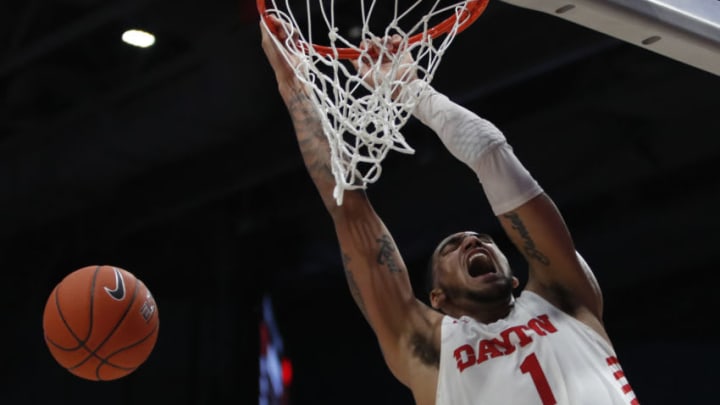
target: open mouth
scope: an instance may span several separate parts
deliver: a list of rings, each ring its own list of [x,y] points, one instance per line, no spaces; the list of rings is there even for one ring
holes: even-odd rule
[[[468,271],[471,277],[475,277],[490,273],[495,272],[495,267],[493,262],[487,253],[484,249],[478,249],[469,255],[467,265]]]

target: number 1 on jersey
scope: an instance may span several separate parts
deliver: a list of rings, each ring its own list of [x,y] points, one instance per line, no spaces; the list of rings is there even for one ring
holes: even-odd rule
[[[543,371],[535,354],[533,353],[524,359],[520,366],[520,368],[523,374],[529,373],[537,390],[543,405],[555,405],[557,402],[552,392],[551,388]]]

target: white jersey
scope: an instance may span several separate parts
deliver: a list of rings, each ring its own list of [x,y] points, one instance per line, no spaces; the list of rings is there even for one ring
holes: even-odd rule
[[[635,405],[639,403],[623,373],[613,348],[596,332],[586,325],[555,307],[535,293],[524,291],[517,299],[509,316],[491,324],[483,324],[465,316],[458,319],[447,316],[443,319],[441,353],[437,390],[436,405],[506,405],[510,404],[531,405]]]

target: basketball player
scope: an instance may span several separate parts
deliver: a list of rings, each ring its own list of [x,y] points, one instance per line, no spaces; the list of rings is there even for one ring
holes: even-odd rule
[[[470,231],[457,232],[442,240],[434,251],[430,266],[430,307],[415,297],[404,261],[383,221],[379,218],[363,190],[345,191],[343,204],[338,206],[333,196],[334,180],[331,170],[329,149],[318,115],[303,87],[261,22],[262,46],[275,73],[279,92],[289,111],[305,165],[332,219],[341,250],[349,287],[354,299],[376,335],[385,361],[394,376],[411,391],[417,405],[552,405],[630,405],[638,402],[621,368],[603,324],[603,302],[600,288],[587,263],[576,251],[570,234],[555,204],[516,157],[503,134],[492,124],[459,106],[418,79],[407,87],[410,92],[425,87],[414,115],[437,134],[450,152],[476,173],[494,213],[506,233],[528,262],[530,275],[521,294],[513,294],[519,283],[503,254],[490,236]],[[281,44],[284,30],[277,30]]]

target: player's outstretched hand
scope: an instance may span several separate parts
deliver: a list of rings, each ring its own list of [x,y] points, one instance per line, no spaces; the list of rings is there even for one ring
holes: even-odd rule
[[[275,73],[277,81],[280,86],[294,82],[297,78],[293,70],[299,63],[296,57],[289,52],[279,48],[289,40],[296,41],[299,39],[297,33],[293,34],[294,31],[292,27],[273,16],[268,17],[267,25],[265,19],[261,19],[260,24],[262,43],[262,47]],[[277,39],[276,41],[273,36]]]
[[[399,35],[395,34],[390,37],[367,39],[360,44],[361,54],[359,58],[351,61],[356,70],[367,84],[374,88],[388,80],[399,83],[408,83],[417,78],[416,66],[412,55],[408,48],[407,42]],[[397,97],[401,86],[393,84],[396,88],[392,97]]]

